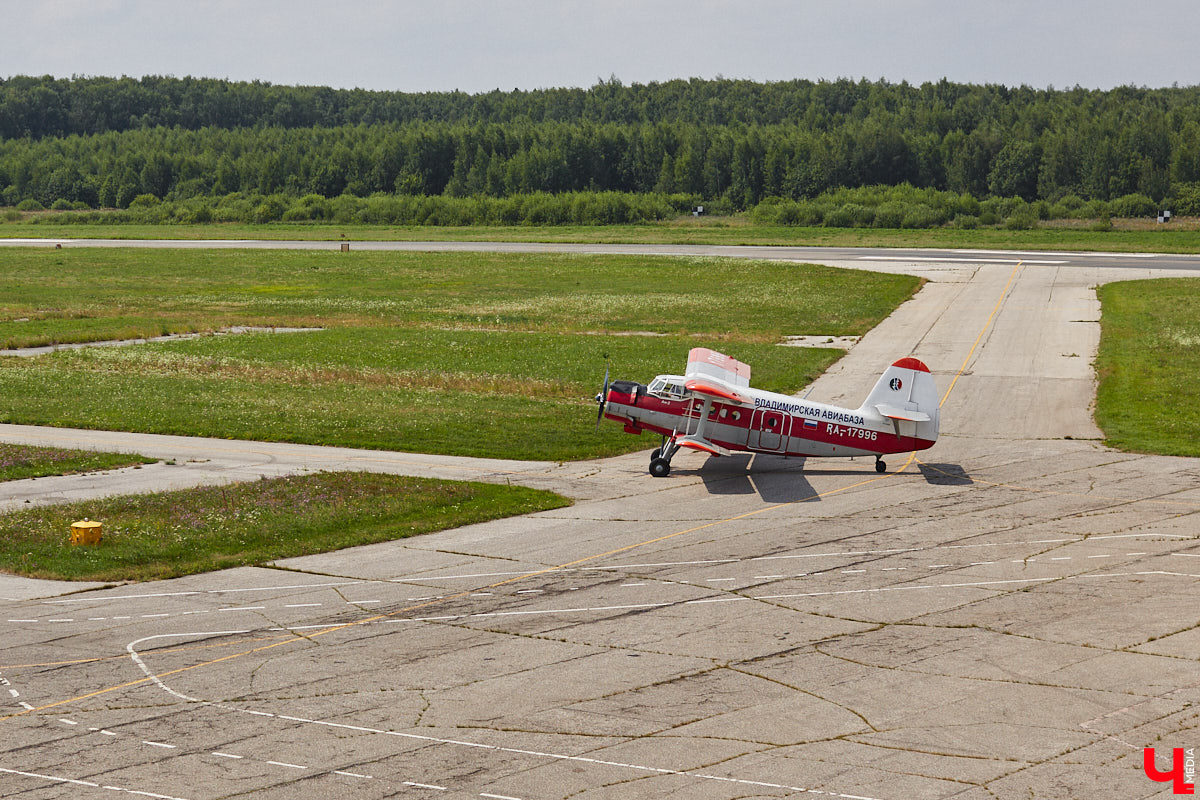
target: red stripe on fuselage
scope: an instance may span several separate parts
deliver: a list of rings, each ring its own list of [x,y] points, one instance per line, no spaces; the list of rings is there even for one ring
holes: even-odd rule
[[[817,429],[806,429],[803,422],[811,417],[790,415],[780,410],[772,413],[791,420],[786,452],[777,449],[753,448],[749,447],[750,423],[754,410],[714,402],[704,437],[713,443],[731,450],[803,456],[829,456],[823,447],[819,453],[804,445],[808,442],[846,450],[845,456],[864,454],[888,454],[927,449],[935,442],[915,437],[898,436],[891,432],[865,426],[861,427],[817,420]],[[634,396],[610,392],[607,418],[620,422],[632,420],[641,428],[666,436],[694,432],[693,421],[699,419],[701,403],[697,402],[693,411],[693,401],[664,400],[650,395],[643,395],[634,406]],[[672,417],[671,427],[653,423],[643,416],[643,412],[657,412]],[[737,441],[730,441],[727,435],[720,433],[717,425],[738,428]],[[863,432],[876,436],[873,440],[862,436]]]

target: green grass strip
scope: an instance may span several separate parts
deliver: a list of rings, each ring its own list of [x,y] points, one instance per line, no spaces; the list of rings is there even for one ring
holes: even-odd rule
[[[388,541],[479,522],[568,506],[572,501],[551,492],[520,487],[353,472],[338,472],[282,477],[237,484],[142,495],[127,495],[0,514],[0,570],[36,578],[101,581],[154,580],[227,568],[268,563],[272,560],[332,551],[353,546]],[[103,523],[103,541],[98,546],[70,546],[70,524],[86,517]]]
[[[154,462],[156,460],[137,455],[89,451],[0,443],[0,481],[5,481],[82,473],[126,467]]]
[[[1101,339],[1097,363],[1099,384],[1095,417],[1109,446],[1128,451],[1155,454],[1200,457],[1200,302],[1200,278],[1176,278],[1108,283],[1097,289],[1102,306]]]

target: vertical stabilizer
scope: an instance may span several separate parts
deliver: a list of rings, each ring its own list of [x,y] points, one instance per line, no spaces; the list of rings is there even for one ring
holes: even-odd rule
[[[917,358],[907,357],[894,362],[882,375],[859,410],[865,414],[880,415],[893,421],[900,436],[914,437],[931,443],[937,439],[939,427],[939,398],[934,380],[927,366]]]

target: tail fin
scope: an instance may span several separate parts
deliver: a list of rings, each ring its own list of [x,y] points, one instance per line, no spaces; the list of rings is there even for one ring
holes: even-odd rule
[[[864,414],[873,415],[877,414],[889,419],[896,425],[897,435],[926,440],[930,445],[938,438],[939,424],[939,398],[934,380],[927,366],[917,358],[907,357],[894,362],[882,375],[860,409]]]

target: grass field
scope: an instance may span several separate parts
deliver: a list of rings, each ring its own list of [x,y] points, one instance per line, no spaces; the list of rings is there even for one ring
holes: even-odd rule
[[[0,515],[0,570],[37,578],[103,581],[160,579],[224,568],[268,563],[272,560],[397,539],[483,521],[566,506],[571,502],[550,492],[524,488],[363,473],[320,473],[155,494],[120,496],[70,504],[43,507]],[[86,517],[103,521],[103,540],[98,546],[69,546],[70,523]]]
[[[1108,283],[1097,289],[1102,304],[1101,339],[1097,363],[1099,386],[1095,417],[1110,446],[1135,452],[1200,457],[1200,317],[1200,279],[1181,278]]]
[[[1156,225],[1154,220],[1114,220],[1114,231],[1088,231],[1088,224],[1065,221],[1046,223],[1040,229],[1011,231],[998,228],[968,230],[945,228],[918,230],[774,226],[756,224],[743,217],[688,218],[635,225],[588,226],[487,226],[463,227],[342,225],[310,223],[171,225],[80,225],[21,222],[0,223],[0,238],[239,239],[353,240],[575,242],[588,243],[747,244],[790,246],[903,247],[1192,253],[1200,252],[1200,223],[1178,219],[1169,225]]]
[[[30,446],[0,443],[0,481],[4,481],[90,472],[151,463],[155,460],[136,455]]]
[[[781,334],[860,335],[881,320],[920,285],[916,278],[779,263],[638,257],[338,252],[38,250],[0,250],[0,340],[12,346],[211,330],[233,325],[322,326],[321,332],[206,337],[131,347],[62,351],[31,359],[0,356],[0,421],[343,445],[466,455],[563,460],[615,454],[650,446],[610,425],[593,430],[594,402],[608,354],[614,376],[647,381],[657,373],[681,371],[691,346],[714,346],[754,366],[756,385],[775,390],[798,390],[828,367],[841,351],[775,347]]]

